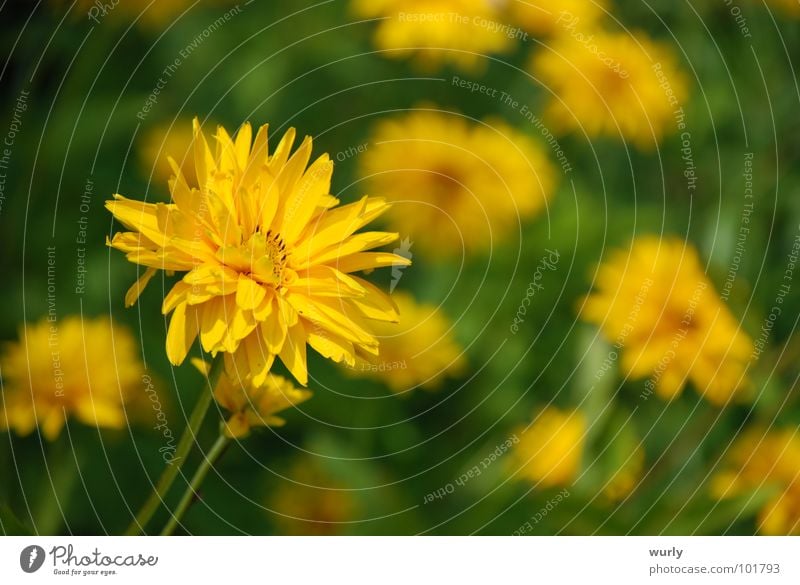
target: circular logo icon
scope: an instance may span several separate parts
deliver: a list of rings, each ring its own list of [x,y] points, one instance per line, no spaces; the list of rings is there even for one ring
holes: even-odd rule
[[[20,555],[20,565],[22,570],[27,573],[32,573],[41,568],[45,560],[45,552],[43,548],[37,545],[30,545],[23,549]]]

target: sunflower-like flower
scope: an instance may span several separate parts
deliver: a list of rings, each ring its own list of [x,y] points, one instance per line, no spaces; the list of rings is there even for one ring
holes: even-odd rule
[[[235,381],[225,374],[221,375],[214,389],[214,397],[218,404],[231,414],[223,425],[223,434],[230,438],[243,438],[249,435],[253,427],[281,427],[286,421],[275,414],[308,400],[313,395],[309,390],[295,387],[291,381],[281,376],[269,373],[265,382],[260,386],[252,385],[252,379],[245,381]],[[210,366],[201,360],[193,358],[192,363],[202,374],[210,374]]]
[[[712,496],[721,500],[750,495],[756,490],[762,488],[771,489],[774,493],[758,513],[758,528],[761,533],[769,535],[800,535],[800,437],[796,428],[768,431],[759,428],[750,430],[737,438],[726,457],[725,469],[714,476],[711,485]]]
[[[634,241],[630,250],[615,252],[608,261],[601,265],[596,276],[596,291],[587,298],[582,310],[582,318],[599,326],[607,339],[621,349],[620,364],[624,374],[636,380],[650,375],[645,392],[654,392],[666,400],[678,396],[688,380],[709,401],[721,405],[747,386],[745,372],[753,350],[752,342],[714,290],[701,265],[696,251],[680,239],[645,236]]]
[[[510,0],[508,11],[512,19],[528,32],[539,37],[567,34],[591,29],[604,14],[604,9],[607,4],[606,0],[559,0],[558,4],[547,0]]]
[[[120,429],[128,425],[129,416],[140,413],[144,369],[138,354],[135,339],[125,327],[113,325],[108,318],[83,319],[78,316],[68,316],[56,321],[45,319],[20,328],[19,341],[7,344],[0,357],[0,370],[3,381],[3,399],[0,405],[0,428],[13,430],[22,437],[31,433],[38,426],[45,439],[53,440],[58,437],[68,417],[73,417],[84,424],[101,428]]]
[[[519,478],[527,480],[542,488],[568,485],[574,481],[580,469],[587,427],[585,417],[578,411],[567,412],[554,407],[546,407],[527,428],[521,428],[516,431],[519,441],[512,452],[512,470]]]
[[[391,58],[404,58],[413,56],[423,69],[436,70],[446,64],[452,64],[464,70],[475,71],[483,63],[485,55],[506,52],[513,47],[514,31],[506,24],[501,22],[502,16],[499,3],[491,0],[353,0],[352,9],[358,17],[380,19],[374,35],[374,44]]]
[[[217,128],[215,151],[210,148],[195,119],[193,147],[197,183],[192,186],[173,160],[174,177],[169,181],[172,203],[143,203],[118,195],[106,205],[117,220],[133,231],[115,234],[109,245],[126,253],[129,260],[148,269],[126,294],[126,305],[133,304],[158,268],[182,275],[163,300],[162,313],[172,313],[166,340],[167,356],[172,364],[182,364],[196,337],[211,356],[223,351],[227,374],[233,379],[263,386],[277,355],[300,384],[307,385],[306,343],[327,358],[353,365],[357,356],[378,355],[378,341],[365,327],[368,320],[398,321],[396,307],[387,295],[353,273],[383,266],[404,266],[411,263],[405,257],[369,250],[396,240],[397,234],[373,231],[354,233],[389,208],[384,199],[367,197],[343,207],[329,192],[333,163],[325,153],[307,168],[313,145],[309,136],[290,157],[296,130],[288,129],[272,154],[268,153],[266,125],[261,127],[253,141],[250,124],[244,124],[233,140],[222,126]]]
[[[309,456],[304,456],[296,460],[287,474],[288,478],[282,482],[266,502],[277,527],[277,533],[281,535],[308,535],[321,536],[341,534],[344,528],[353,520],[358,508],[358,504],[351,491],[347,490],[340,482]]]
[[[372,189],[396,203],[387,218],[398,231],[405,231],[414,242],[432,256],[453,255],[487,248],[495,241],[500,241],[519,231],[519,219],[531,217],[544,207],[554,188],[554,171],[541,146],[524,134],[501,122],[490,120],[483,124],[469,122],[456,114],[420,110],[380,122],[372,133],[371,147],[360,158],[360,172]]]
[[[549,50],[543,49],[534,55],[531,66],[532,74],[554,94],[545,109],[545,119],[555,132],[578,131],[590,137],[619,137],[642,148],[652,148],[665,135],[676,129],[676,112],[685,100],[688,92],[688,82],[679,68],[671,51],[641,35],[616,34],[599,32],[591,35],[581,33],[558,37]]]
[[[395,392],[405,392],[418,386],[427,389],[439,388],[446,376],[456,376],[464,371],[466,364],[463,350],[452,335],[453,325],[436,305],[416,302],[410,294],[398,292],[393,295],[401,315],[399,323],[376,323],[370,328],[380,341],[380,352],[378,358],[372,361],[360,360],[349,370],[357,375],[384,381]]]

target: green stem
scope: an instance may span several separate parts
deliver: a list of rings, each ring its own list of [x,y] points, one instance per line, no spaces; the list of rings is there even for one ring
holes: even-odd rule
[[[207,379],[209,388],[203,390],[190,416],[188,424],[181,437],[171,463],[166,467],[149,497],[124,534],[128,536],[140,535],[164,499],[186,460],[187,456],[193,445],[198,432],[211,404],[213,397],[213,390],[224,368],[224,361],[221,354],[214,360]]]
[[[194,501],[200,486],[210,470],[222,454],[227,446],[230,440],[227,436],[221,434],[216,441],[193,476],[191,481],[169,521],[161,532],[161,536],[168,536],[172,534],[186,512]]]

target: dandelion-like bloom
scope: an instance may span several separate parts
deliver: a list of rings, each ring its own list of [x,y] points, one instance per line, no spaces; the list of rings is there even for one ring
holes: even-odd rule
[[[132,412],[127,412],[127,407],[134,407],[134,412],[141,407],[143,366],[137,352],[137,343],[127,328],[117,325],[113,326],[107,317],[87,318],[68,316],[56,321],[43,320],[20,328],[19,341],[7,344],[0,357],[0,365],[3,382],[3,399],[0,405],[0,428],[13,430],[22,437],[31,433],[38,426],[45,439],[55,440],[59,435],[69,415],[86,425],[114,429],[124,428]]]
[[[554,188],[554,170],[539,144],[524,134],[501,122],[489,120],[486,125],[470,122],[454,114],[420,110],[380,122],[372,132],[371,146],[360,158],[360,172],[372,189],[397,203],[387,216],[392,226],[409,237],[428,254],[436,256],[461,254],[464,248],[469,251],[485,249],[519,231],[519,218],[530,218],[544,207]]]
[[[346,490],[340,482],[309,457],[298,458],[287,475],[288,479],[282,482],[270,497],[266,503],[277,526],[277,533],[281,535],[308,535],[321,536],[341,534],[347,523],[353,519],[357,509],[357,503],[351,491]]]
[[[249,435],[253,427],[279,427],[285,425],[285,420],[275,415],[280,412],[295,406],[309,399],[313,395],[310,391],[295,387],[291,381],[281,376],[270,373],[262,386],[254,386],[251,380],[235,382],[226,374],[221,375],[214,389],[214,397],[218,404],[230,413],[223,427],[223,433],[230,438],[243,438]],[[193,359],[192,363],[202,373],[208,375],[211,367],[201,360]]]
[[[547,0],[509,0],[509,13],[512,19],[528,32],[536,36],[553,36],[590,30],[604,14],[605,0],[559,0],[558,4]]]
[[[376,323],[370,328],[380,340],[380,352],[378,358],[369,362],[361,359],[350,371],[357,375],[369,377],[385,382],[393,392],[403,392],[418,387],[432,389],[439,388],[446,376],[456,376],[464,371],[466,364],[463,350],[453,337],[451,321],[434,305],[416,302],[409,294],[397,292],[393,296],[399,309],[400,323]]]
[[[596,290],[586,300],[582,310],[582,318],[599,326],[605,337],[621,351],[620,366],[625,375],[637,379],[649,376],[646,392],[654,392],[666,400],[678,396],[688,380],[708,400],[719,405],[747,387],[746,368],[753,350],[752,342],[714,290],[701,265],[696,251],[680,239],[645,236],[634,241],[630,250],[614,252],[610,259],[599,267],[596,277]]]
[[[688,92],[688,82],[679,68],[671,51],[641,35],[615,34],[599,32],[591,35],[581,33],[559,37],[549,50],[543,49],[535,53],[531,68],[533,75],[554,94],[545,109],[545,119],[555,132],[583,131],[590,137],[618,137],[644,148],[653,147],[663,136],[676,129],[675,112],[685,100]]]
[[[725,469],[714,476],[711,486],[712,495],[718,499],[728,499],[748,495],[759,489],[772,489],[774,495],[767,501],[758,514],[758,528],[761,533],[769,535],[800,535],[800,435],[795,427],[772,431],[753,429],[746,432],[736,440],[727,455]]]
[[[423,69],[434,70],[450,63],[466,71],[474,71],[483,63],[485,55],[506,52],[514,46],[514,31],[502,22],[502,14],[498,3],[491,0],[352,0],[353,12],[359,17],[381,19],[376,25],[374,44],[391,58],[404,58],[413,56]]]
[[[579,473],[583,453],[587,426],[585,418],[581,413],[564,411],[554,407],[546,407],[527,429],[521,428],[516,431],[519,441],[513,451],[512,466],[518,477],[525,479],[542,488],[569,485]]]
[[[178,165],[184,177],[196,177],[196,171],[194,166],[193,139],[193,133],[191,125],[184,121],[180,120],[171,125],[165,124],[152,127],[143,134],[139,148],[139,156],[142,167],[148,175],[152,172],[153,182],[165,183],[173,176],[173,169],[168,157],[172,157]]]
[[[290,157],[296,131],[289,129],[270,156],[267,149],[267,126],[262,126],[253,141],[250,124],[244,124],[233,140],[222,126],[217,128],[215,151],[210,149],[196,119],[193,144],[197,186],[192,185],[173,161],[174,177],[169,181],[172,203],[143,203],[118,195],[106,205],[117,220],[133,231],[115,234],[109,245],[124,252],[130,261],[148,268],[128,292],[125,304],[132,305],[157,269],[181,273],[181,277],[163,300],[162,313],[172,313],[166,340],[167,356],[172,364],[182,364],[196,337],[211,356],[224,351],[227,374],[234,380],[262,387],[277,355],[301,385],[307,384],[306,343],[327,358],[353,365],[357,356],[378,355],[378,341],[365,327],[368,319],[395,321],[399,318],[392,300],[373,285],[353,273],[383,266],[403,266],[411,263],[401,256],[369,250],[396,240],[397,234],[373,231],[354,233],[389,208],[384,199],[367,197],[343,207],[329,192],[333,163],[325,153],[308,166],[313,142],[308,136]]]

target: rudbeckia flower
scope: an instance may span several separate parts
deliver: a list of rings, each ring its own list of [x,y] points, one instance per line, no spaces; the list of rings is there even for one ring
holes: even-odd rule
[[[629,251],[617,251],[598,269],[595,292],[587,298],[582,310],[582,318],[599,326],[607,340],[621,348],[620,363],[623,374],[635,379],[650,377],[644,390],[670,400],[678,395],[690,380],[701,394],[714,404],[723,404],[747,386],[745,372],[753,350],[752,342],[717,294],[706,276],[696,251],[680,239],[645,236],[634,241]]]
[[[397,321],[396,306],[386,294],[354,273],[384,266],[404,266],[411,263],[403,256],[371,250],[394,241],[398,234],[375,231],[355,233],[390,207],[383,199],[365,197],[355,203],[339,206],[339,201],[329,193],[333,164],[326,153],[309,165],[313,142],[308,136],[292,155],[296,131],[290,128],[270,155],[267,143],[267,126],[261,126],[253,140],[250,124],[244,124],[233,139],[221,125],[216,132],[214,149],[210,148],[195,119],[193,145],[196,181],[184,175],[174,160],[170,203],[144,203],[118,195],[106,205],[116,219],[132,231],[115,234],[109,245],[125,253],[130,261],[147,268],[125,297],[127,306],[133,304],[158,269],[181,275],[162,302],[162,313],[171,314],[166,343],[167,356],[173,365],[182,363],[198,335],[203,349],[212,355],[223,352],[228,376],[262,387],[277,356],[301,384],[307,384],[306,344],[328,358],[353,365],[357,356],[378,355],[378,342],[366,327],[367,320]]]
[[[537,36],[552,36],[590,29],[604,14],[603,10],[606,4],[606,0],[560,0],[556,4],[551,0],[509,0],[508,11],[512,19],[528,32]]]
[[[66,316],[54,322],[47,319],[21,327],[18,341],[7,344],[0,356],[0,369],[3,381],[3,396],[0,405],[0,429],[11,429],[20,435],[28,435],[38,426],[46,439],[53,440],[58,437],[68,417],[73,417],[84,424],[101,428],[120,429],[126,426],[131,415],[141,413],[144,369],[137,352],[137,343],[126,327],[112,325],[107,317],[81,319],[77,316]]]

